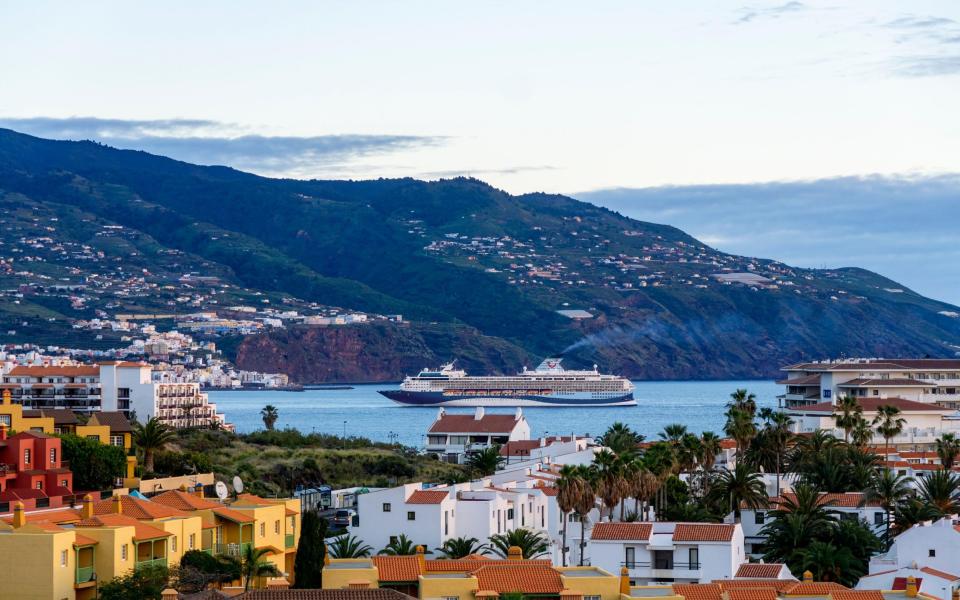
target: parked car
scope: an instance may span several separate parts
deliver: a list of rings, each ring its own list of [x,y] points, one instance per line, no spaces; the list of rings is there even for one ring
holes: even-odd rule
[[[334,526],[339,527],[347,527],[352,524],[353,518],[356,515],[356,511],[349,509],[339,509],[335,512],[331,521]]]

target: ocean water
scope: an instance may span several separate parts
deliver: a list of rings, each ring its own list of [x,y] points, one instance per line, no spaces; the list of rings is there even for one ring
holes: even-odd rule
[[[279,409],[278,428],[292,427],[302,431],[364,437],[383,442],[395,441],[405,445],[420,447],[424,445],[426,431],[437,415],[438,408],[421,408],[398,405],[378,394],[378,390],[396,388],[393,384],[357,385],[350,390],[307,390],[303,392],[263,391],[210,391],[210,398],[241,433],[264,428],[259,410],[269,403]],[[772,381],[696,381],[636,382],[634,395],[638,403],[635,407],[581,408],[522,408],[534,437],[545,435],[599,435],[613,422],[622,421],[651,440],[668,424],[683,423],[693,434],[712,430],[720,435],[724,420],[723,413],[730,394],[738,388],[745,388],[756,395],[758,406],[776,407],[776,396],[783,390]],[[474,408],[446,408],[451,413],[473,413]],[[487,412],[510,413],[516,409],[486,408]]]

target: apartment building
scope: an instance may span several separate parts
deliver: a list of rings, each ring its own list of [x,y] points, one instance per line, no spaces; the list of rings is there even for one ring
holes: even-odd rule
[[[24,506],[34,508],[58,507],[64,504],[64,498],[73,495],[73,476],[62,459],[61,440],[38,431],[22,431],[8,438],[6,426],[0,424],[0,510],[9,510],[11,503],[20,503]]]
[[[172,377],[162,372],[153,372],[151,366],[145,363],[125,362],[105,362],[93,365],[60,365],[14,366],[4,374],[0,388],[11,393],[12,401],[26,408],[44,410],[66,409],[75,412],[92,414],[103,411],[120,411],[129,417],[134,414],[140,422],[155,417],[173,428],[188,427],[228,426],[223,415],[218,413],[215,404],[210,403],[207,394],[200,391],[199,384],[171,381]]]
[[[297,540],[288,538],[300,524],[297,502],[292,500],[269,500],[243,495],[228,505],[203,498],[201,489],[189,492],[184,489],[150,499],[123,495],[96,501],[87,495],[80,508],[27,512],[21,503],[15,504],[13,515],[0,520],[0,569],[18,576],[5,578],[0,594],[4,597],[45,600],[86,600],[95,598],[97,582],[124,575],[137,568],[148,565],[176,566],[187,551],[200,550],[216,555],[240,550],[229,541],[231,535],[245,535],[246,543],[269,550],[268,558],[288,577],[292,576]]]
[[[600,522],[593,526],[589,542],[590,565],[606,570],[618,571],[622,567],[626,569],[631,585],[648,585],[660,582],[701,583],[733,578],[746,559],[743,530],[739,524],[644,522]]]
[[[444,461],[456,463],[463,463],[469,454],[494,446],[502,446],[508,443],[530,439],[530,426],[519,407],[514,414],[487,414],[483,407],[477,407],[474,414],[451,414],[441,407],[435,420],[428,429],[426,451],[439,454]]]
[[[960,359],[895,359],[861,358],[817,361],[795,364],[783,368],[788,377],[776,383],[785,386],[785,393],[779,396],[782,406],[790,408],[806,406],[826,402],[834,403],[837,398],[846,395],[851,395],[861,399],[872,398],[878,399],[899,398],[916,402],[939,403],[949,408],[960,408]]]

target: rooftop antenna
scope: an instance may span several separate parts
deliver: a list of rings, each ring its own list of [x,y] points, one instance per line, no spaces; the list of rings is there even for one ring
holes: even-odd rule
[[[243,482],[239,476],[235,476],[232,481],[235,493],[239,495],[243,492],[244,486]]]
[[[225,483],[221,481],[217,481],[215,485],[215,492],[217,496],[221,501],[225,500],[229,496],[227,487]]]

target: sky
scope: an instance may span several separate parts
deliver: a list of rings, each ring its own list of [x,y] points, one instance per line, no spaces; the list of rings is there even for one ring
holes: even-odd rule
[[[471,175],[513,193],[553,191],[614,206],[626,213],[679,226],[725,250],[755,254],[809,267],[855,261],[942,299],[960,304],[960,264],[953,250],[945,197],[960,200],[960,119],[960,4],[953,0],[728,2],[719,0],[664,2],[252,2],[80,3],[0,0],[0,126],[56,139],[95,139],[123,148],[138,148],[202,164],[224,164],[265,175],[304,178],[446,177]]]

